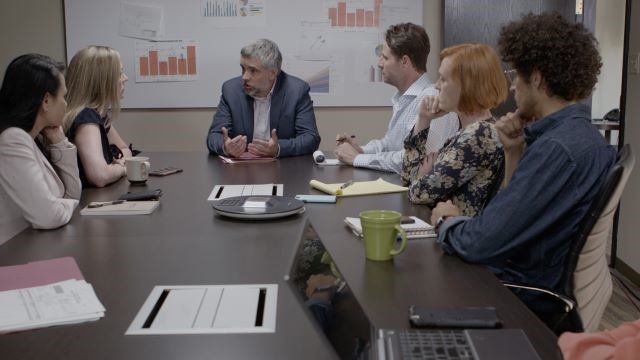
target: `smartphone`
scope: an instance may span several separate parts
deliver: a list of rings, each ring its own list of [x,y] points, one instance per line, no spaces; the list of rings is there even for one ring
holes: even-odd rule
[[[409,216],[404,216],[404,214],[401,218],[401,224],[411,224],[415,223],[415,219]]]
[[[166,168],[157,169],[150,171],[149,174],[151,176],[164,176],[181,172],[183,171],[182,169],[173,167],[164,167]]]
[[[409,319],[411,324],[415,327],[443,327],[466,328],[496,328],[502,326],[502,321],[497,315],[495,307],[454,308],[456,309],[428,308],[414,305],[409,306]]]
[[[135,201],[158,200],[162,195],[162,189],[156,189],[154,190],[147,190],[136,192],[129,192],[120,196],[117,200]]]

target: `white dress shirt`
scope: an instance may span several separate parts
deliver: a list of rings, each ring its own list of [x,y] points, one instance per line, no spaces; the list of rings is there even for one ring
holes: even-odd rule
[[[254,110],[254,121],[253,138],[267,140],[271,138],[270,119],[270,109],[272,96],[276,81],[274,81],[271,89],[267,96],[262,98],[252,96],[254,100],[253,108]]]
[[[29,226],[39,229],[48,229],[60,227],[69,221],[79,201],[82,189],[78,172],[76,147],[66,139],[56,144],[50,145],[51,163],[46,159],[29,133],[19,128],[11,127],[2,132],[0,138],[0,245]]]
[[[408,88],[404,94],[396,93],[392,98],[393,114],[388,127],[388,131],[382,139],[375,139],[362,146],[363,153],[356,156],[353,163],[354,167],[364,167],[397,173],[401,173],[404,151],[404,140],[414,126],[423,97],[429,95],[433,96],[437,95],[437,91],[429,81],[425,73]],[[459,127],[459,123],[456,114],[449,114],[432,121],[430,131],[426,145],[428,153],[438,151],[449,137],[455,135]]]

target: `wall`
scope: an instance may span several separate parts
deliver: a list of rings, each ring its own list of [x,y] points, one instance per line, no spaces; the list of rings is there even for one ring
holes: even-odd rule
[[[64,29],[63,22],[62,1],[32,0],[23,0],[19,1],[3,2],[0,13],[0,32],[4,36],[0,36],[0,71],[4,76],[4,71],[9,62],[18,55],[30,52],[37,52],[45,54],[59,60],[64,60]]]
[[[5,68],[14,57],[27,52],[37,52],[49,55],[58,60],[64,60],[64,33],[62,0],[23,0],[3,2],[0,18],[0,34],[12,34],[0,37],[0,68],[3,74]],[[138,148],[149,151],[159,150],[174,151],[206,151],[205,138],[215,109],[203,109],[149,110],[124,110],[116,123],[117,128],[126,141],[131,142]],[[348,108],[316,108],[317,124],[322,138],[321,149],[331,149],[335,146],[333,140],[338,132],[347,132],[357,134],[359,142],[363,143],[375,137],[381,137],[386,131],[391,114],[390,107]],[[428,64],[429,76],[433,82],[437,77],[438,55],[441,45],[441,0],[426,0],[424,7],[424,23],[431,40],[432,49]]]
[[[603,63],[602,69],[598,79],[598,83],[592,97],[592,114],[593,118],[602,118],[607,111],[619,107],[621,86],[624,39],[624,23],[625,7],[625,0],[611,0],[607,1],[596,1],[595,35],[598,40]]]
[[[640,213],[640,116],[640,80],[640,75],[627,74],[627,90],[625,136],[625,143],[630,143],[636,155],[636,162],[635,169],[631,174],[622,197],[621,205],[617,256],[637,273],[640,273],[640,233],[638,217]],[[634,0],[631,7],[630,54],[637,54],[640,50],[640,1]]]

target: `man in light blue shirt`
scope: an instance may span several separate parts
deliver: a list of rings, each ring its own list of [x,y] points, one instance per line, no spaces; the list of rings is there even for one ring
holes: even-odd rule
[[[383,138],[372,140],[363,146],[359,146],[351,136],[346,134],[338,134],[336,138],[337,144],[335,151],[336,157],[343,163],[358,167],[364,167],[384,171],[400,173],[402,166],[404,147],[403,141],[415,123],[421,101],[425,96],[438,94],[433,85],[429,83],[426,73],[426,63],[430,48],[429,39],[424,29],[420,26],[409,23],[404,23],[391,26],[386,32],[385,39],[379,58],[378,65],[382,73],[383,81],[397,88],[397,93],[392,97],[393,113],[387,132]],[[450,114],[432,122],[428,140],[426,145],[427,153],[436,152],[441,148],[447,138],[455,134],[459,127],[456,115]]]

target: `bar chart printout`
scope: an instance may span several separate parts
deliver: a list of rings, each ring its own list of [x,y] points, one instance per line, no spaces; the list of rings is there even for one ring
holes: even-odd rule
[[[194,81],[199,79],[197,63],[197,50],[198,46],[195,41],[174,41],[170,42],[136,42],[136,78],[136,82]]]
[[[380,23],[380,16],[383,0],[333,0],[329,1],[325,1],[325,5],[329,22],[331,27],[344,28],[377,28]]]

